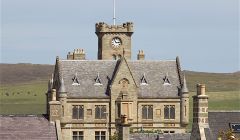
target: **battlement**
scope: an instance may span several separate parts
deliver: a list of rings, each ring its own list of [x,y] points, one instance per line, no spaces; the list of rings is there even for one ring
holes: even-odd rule
[[[128,22],[124,23],[121,25],[109,25],[103,22],[98,22],[100,23],[96,23],[95,27],[96,29],[96,33],[105,32],[126,32],[133,33],[133,24],[132,22]]]

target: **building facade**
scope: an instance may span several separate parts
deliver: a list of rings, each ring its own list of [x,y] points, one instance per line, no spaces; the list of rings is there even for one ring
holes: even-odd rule
[[[57,57],[54,72],[52,77],[49,81],[47,97],[48,104],[47,108],[50,122],[56,122],[63,140],[80,139],[85,139],[108,140],[110,137],[119,132],[122,115],[126,116],[131,131],[156,131],[166,133],[185,133],[189,118],[189,96],[185,78],[181,70],[180,63],[178,57],[174,60],[169,60],[149,61],[145,60],[145,54],[141,49],[137,56],[138,60],[132,60],[131,43],[131,37],[133,33],[133,23],[129,22],[118,25],[108,25],[105,23],[101,22],[96,24],[96,32],[98,39],[98,60],[85,60],[85,53],[83,49],[77,49],[73,52],[68,53],[66,61]]]

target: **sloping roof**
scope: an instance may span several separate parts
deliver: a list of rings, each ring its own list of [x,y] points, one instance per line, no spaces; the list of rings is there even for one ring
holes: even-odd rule
[[[114,72],[117,62],[118,61],[99,61],[79,60],[61,60],[59,61],[60,69],[60,74],[63,78],[66,90],[68,92],[68,96],[71,97],[91,98],[92,97],[104,98],[108,98],[108,91],[107,89],[110,81]],[[95,83],[95,79],[97,78],[98,74],[101,79],[102,85],[94,85]],[[72,80],[76,74],[80,85],[72,85],[73,81]]]
[[[45,118],[42,116],[8,116],[0,115],[0,139],[5,140],[17,140],[15,139],[22,140],[57,140],[56,132],[55,127],[53,124],[49,123],[49,121]]]
[[[178,87],[180,87],[180,84],[178,76],[177,69],[176,61],[172,60],[168,60],[170,61],[129,61],[128,63],[131,70],[134,78],[139,88],[138,95],[141,98],[149,98],[168,97],[177,97],[178,95]],[[145,77],[148,83],[148,85],[140,85],[142,76],[144,75],[145,72]],[[170,82],[170,85],[164,85],[164,78],[167,77]]]
[[[190,135],[192,134],[188,133],[177,133],[167,134],[163,134],[147,133],[134,133],[130,135],[130,139],[135,140],[156,140],[158,138],[160,140],[190,140]]]
[[[109,87],[111,83],[112,77],[114,76],[115,72],[118,67],[119,61],[111,60],[59,60],[58,64],[59,66],[59,75],[63,78],[65,85],[66,90],[68,93],[68,97],[85,98],[109,98]],[[180,87],[179,75],[178,74],[176,60],[162,61],[134,61],[128,60],[127,62],[138,87],[139,87],[138,94],[140,98],[145,98],[178,97],[178,87]],[[148,85],[140,85],[142,76],[145,72],[145,77],[148,82]],[[163,85],[163,78],[167,76],[170,82],[170,85]],[[101,85],[96,85],[94,80],[98,77],[98,73],[101,80]],[[77,79],[78,77],[79,85],[73,85],[73,79],[76,75]]]
[[[240,123],[240,111],[209,111],[208,115],[209,121],[209,126],[214,137],[217,138],[218,135],[220,131],[226,131],[230,130],[229,122],[230,123]],[[240,134],[238,133],[233,133],[239,138],[240,138]]]

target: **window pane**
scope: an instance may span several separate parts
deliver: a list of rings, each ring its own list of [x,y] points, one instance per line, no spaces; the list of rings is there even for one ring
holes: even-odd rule
[[[100,135],[100,131],[95,131],[95,135],[98,136]]]
[[[79,119],[83,119],[84,117],[84,107],[83,106],[79,106]]]
[[[73,119],[77,119],[78,117],[78,111],[77,106],[73,106],[72,113],[72,117]]]
[[[120,118],[121,116],[121,108],[120,103],[117,103],[117,117]]]
[[[129,103],[128,106],[129,111],[127,112],[129,113],[128,116],[129,114],[128,118],[132,118],[132,111],[133,113],[132,108],[132,103]]]
[[[77,135],[77,131],[73,131],[73,135],[76,136]]]
[[[79,136],[79,140],[84,140],[83,136]]]
[[[77,136],[73,136],[73,140],[78,140],[78,137]]]
[[[95,140],[100,140],[100,137],[99,136],[95,136]]]
[[[100,110],[99,106],[95,106],[95,117],[96,119],[100,119]]]
[[[169,119],[169,106],[167,105],[165,106],[164,107],[164,119]]]
[[[142,106],[142,117],[143,119],[147,119],[147,106]]]
[[[170,109],[170,119],[175,119],[175,106],[171,106]]]
[[[105,119],[106,117],[106,106],[102,106],[101,111],[101,119]]]
[[[101,136],[101,140],[105,140],[105,136]]]
[[[123,103],[122,106],[122,112],[123,110],[122,115],[127,115],[127,118],[129,116],[128,109],[128,103]]]
[[[79,135],[82,136],[83,136],[83,131],[79,131]]]
[[[104,136],[105,136],[105,131],[101,131],[101,135]]]
[[[153,106],[151,106],[153,105],[149,106],[148,111],[148,119],[153,119]]]

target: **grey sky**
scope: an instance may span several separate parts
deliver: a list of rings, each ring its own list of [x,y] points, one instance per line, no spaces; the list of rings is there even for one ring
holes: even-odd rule
[[[199,71],[216,72],[233,72],[239,70],[239,52],[239,29],[238,0],[143,0],[116,0],[117,5],[116,10],[118,24],[128,21],[134,22],[134,28],[135,32],[132,37],[132,43],[133,59],[136,59],[137,50],[141,49],[145,51],[146,59],[154,60],[173,59],[179,55],[182,66],[182,69]],[[22,62],[29,63],[54,64],[57,55],[65,59],[68,51],[73,51],[74,48],[83,48],[87,54],[87,59],[97,59],[97,37],[95,34],[95,23],[102,21],[112,25],[112,0],[85,0],[87,1],[74,0],[2,0],[1,9],[1,63],[18,63]]]

